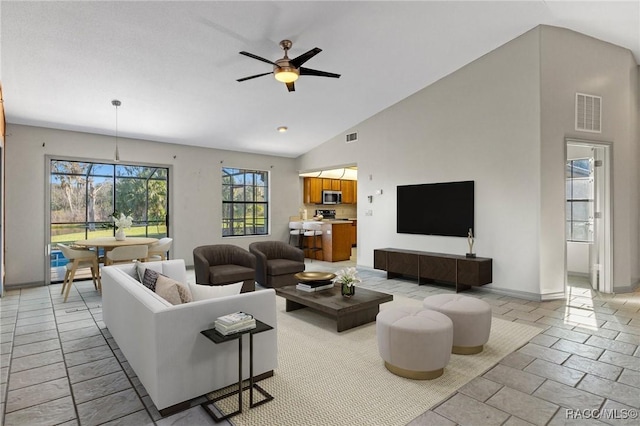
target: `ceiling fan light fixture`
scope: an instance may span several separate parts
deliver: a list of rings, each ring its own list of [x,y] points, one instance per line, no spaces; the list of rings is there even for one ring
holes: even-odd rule
[[[286,126],[279,126],[278,128],[277,126],[277,131],[281,133],[284,133],[288,131],[288,127]]]
[[[299,77],[299,72],[297,69],[289,67],[283,67],[281,68],[277,68],[274,72],[275,79],[283,83],[291,83],[296,81]]]

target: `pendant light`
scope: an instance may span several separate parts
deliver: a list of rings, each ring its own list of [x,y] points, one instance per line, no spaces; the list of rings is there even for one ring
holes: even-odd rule
[[[118,108],[121,104],[121,101],[115,99],[111,101],[111,103],[115,108],[116,112],[115,117],[116,117],[115,124],[116,124],[115,129],[115,153],[114,160],[116,163],[120,161],[120,159],[118,147]]]

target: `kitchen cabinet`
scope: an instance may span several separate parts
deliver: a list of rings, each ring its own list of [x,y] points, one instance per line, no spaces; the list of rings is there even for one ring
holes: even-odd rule
[[[322,228],[323,232],[322,239],[322,243],[323,247],[322,254],[318,253],[318,259],[330,262],[349,260],[351,256],[351,223],[338,221],[338,222],[323,223]]]
[[[323,183],[324,179],[309,177],[305,177],[303,183],[303,202],[306,204],[320,204],[322,201],[322,197]]]
[[[357,246],[357,220],[352,220],[351,235],[351,243],[353,247]]]
[[[342,204],[357,204],[357,182],[352,180],[329,179],[325,178],[304,177],[303,182],[303,204],[322,204],[322,191],[325,190],[342,191]]]
[[[341,180],[339,179],[322,178],[322,190],[329,190],[340,191],[341,189]]]
[[[357,204],[356,191],[357,182],[352,180],[341,180],[340,183],[341,183],[342,199],[342,204]]]

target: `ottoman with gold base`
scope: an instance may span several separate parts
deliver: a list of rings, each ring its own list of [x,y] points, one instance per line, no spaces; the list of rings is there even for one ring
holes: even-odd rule
[[[434,379],[442,375],[450,359],[453,336],[453,325],[451,320],[445,315],[435,311],[409,307],[396,307],[381,311],[376,318],[377,337],[379,353],[383,360],[387,369],[398,376],[419,380]]]
[[[474,354],[482,352],[484,345],[489,340],[491,325],[491,308],[489,304],[477,298],[465,296],[457,294],[442,294],[426,297],[423,302],[423,308],[433,310],[443,313],[453,321],[453,340],[452,353],[463,355]]]

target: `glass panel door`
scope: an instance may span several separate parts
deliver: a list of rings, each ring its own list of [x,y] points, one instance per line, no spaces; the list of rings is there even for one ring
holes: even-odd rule
[[[96,163],[88,161],[75,161],[50,159],[49,195],[50,255],[49,254],[50,282],[62,282],[67,261],[57,247],[58,243],[71,244],[79,240],[110,236],[114,236],[113,216],[122,213],[133,217],[133,227],[127,231],[127,235],[161,238],[168,235],[168,168],[150,166]],[[87,269],[86,278],[91,277]]]

